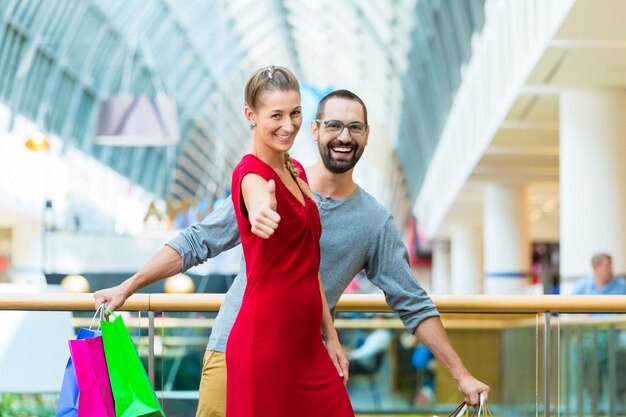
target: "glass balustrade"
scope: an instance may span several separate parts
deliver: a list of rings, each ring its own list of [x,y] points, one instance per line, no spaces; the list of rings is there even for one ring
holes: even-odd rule
[[[485,312],[467,311],[442,312],[442,320],[452,343],[473,375],[493,387],[489,403],[494,415],[506,417],[545,416],[626,416],[626,316],[622,313],[611,314],[534,313]],[[351,376],[347,388],[357,415],[446,416],[464,399],[449,373],[415,337],[406,331],[398,317],[374,306],[369,310],[360,307],[358,312],[344,310],[337,313],[336,326],[345,349],[351,360]],[[4,322],[0,345],[0,417],[54,416],[57,398],[68,356],[67,341],[80,327],[89,327],[93,316],[91,311],[34,311],[30,308],[8,310],[0,299],[0,321]],[[120,312],[168,416],[195,416],[203,357],[216,313],[209,311],[133,311]]]

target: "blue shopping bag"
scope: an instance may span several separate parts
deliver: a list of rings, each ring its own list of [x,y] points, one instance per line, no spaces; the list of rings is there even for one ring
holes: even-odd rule
[[[71,356],[67,363],[63,380],[56,413],[56,417],[78,417],[78,405],[79,389]],[[76,340],[91,338],[98,336],[101,336],[101,331],[98,331],[84,328],[80,328]]]

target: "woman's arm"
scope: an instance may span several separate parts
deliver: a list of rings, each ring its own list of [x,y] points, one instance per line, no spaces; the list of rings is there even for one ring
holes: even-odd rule
[[[322,315],[321,332],[325,341],[326,348],[331,358],[331,359],[344,383],[347,384],[349,377],[349,362],[341,346],[326,299],[321,278],[318,273],[319,286],[323,312]],[[301,189],[309,198],[314,200],[314,196],[310,190],[308,184],[298,177],[297,180]]]
[[[349,363],[339,341],[339,340],[326,299],[321,279],[318,273],[319,286],[322,303],[322,315],[321,332],[324,338],[327,350],[338,372],[340,377],[342,377],[344,384],[348,383],[349,375]]]
[[[276,212],[277,206],[275,194],[275,184],[274,180],[267,181],[257,174],[249,173],[241,180],[241,191],[244,203],[248,213],[248,218],[251,224],[251,229],[252,233],[267,240],[272,235],[278,226],[280,219],[280,215]]]

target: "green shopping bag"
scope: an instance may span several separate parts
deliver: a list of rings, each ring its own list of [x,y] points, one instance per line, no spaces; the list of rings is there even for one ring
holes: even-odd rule
[[[121,317],[111,313],[105,305],[106,310],[114,317],[113,321],[101,321],[101,328],[105,354],[115,405],[116,417],[166,417],[153,389],[146,372],[124,323]]]

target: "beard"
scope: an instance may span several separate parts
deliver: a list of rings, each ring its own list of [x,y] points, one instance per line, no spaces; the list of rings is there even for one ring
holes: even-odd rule
[[[318,142],[317,140],[320,155],[324,165],[330,172],[338,174],[346,172],[354,168],[364,152],[364,148],[360,147],[354,142],[347,144],[338,140],[334,140],[325,145],[322,144],[318,135]],[[348,159],[337,159],[332,156],[331,152],[331,148],[338,146],[352,148],[352,157]]]

